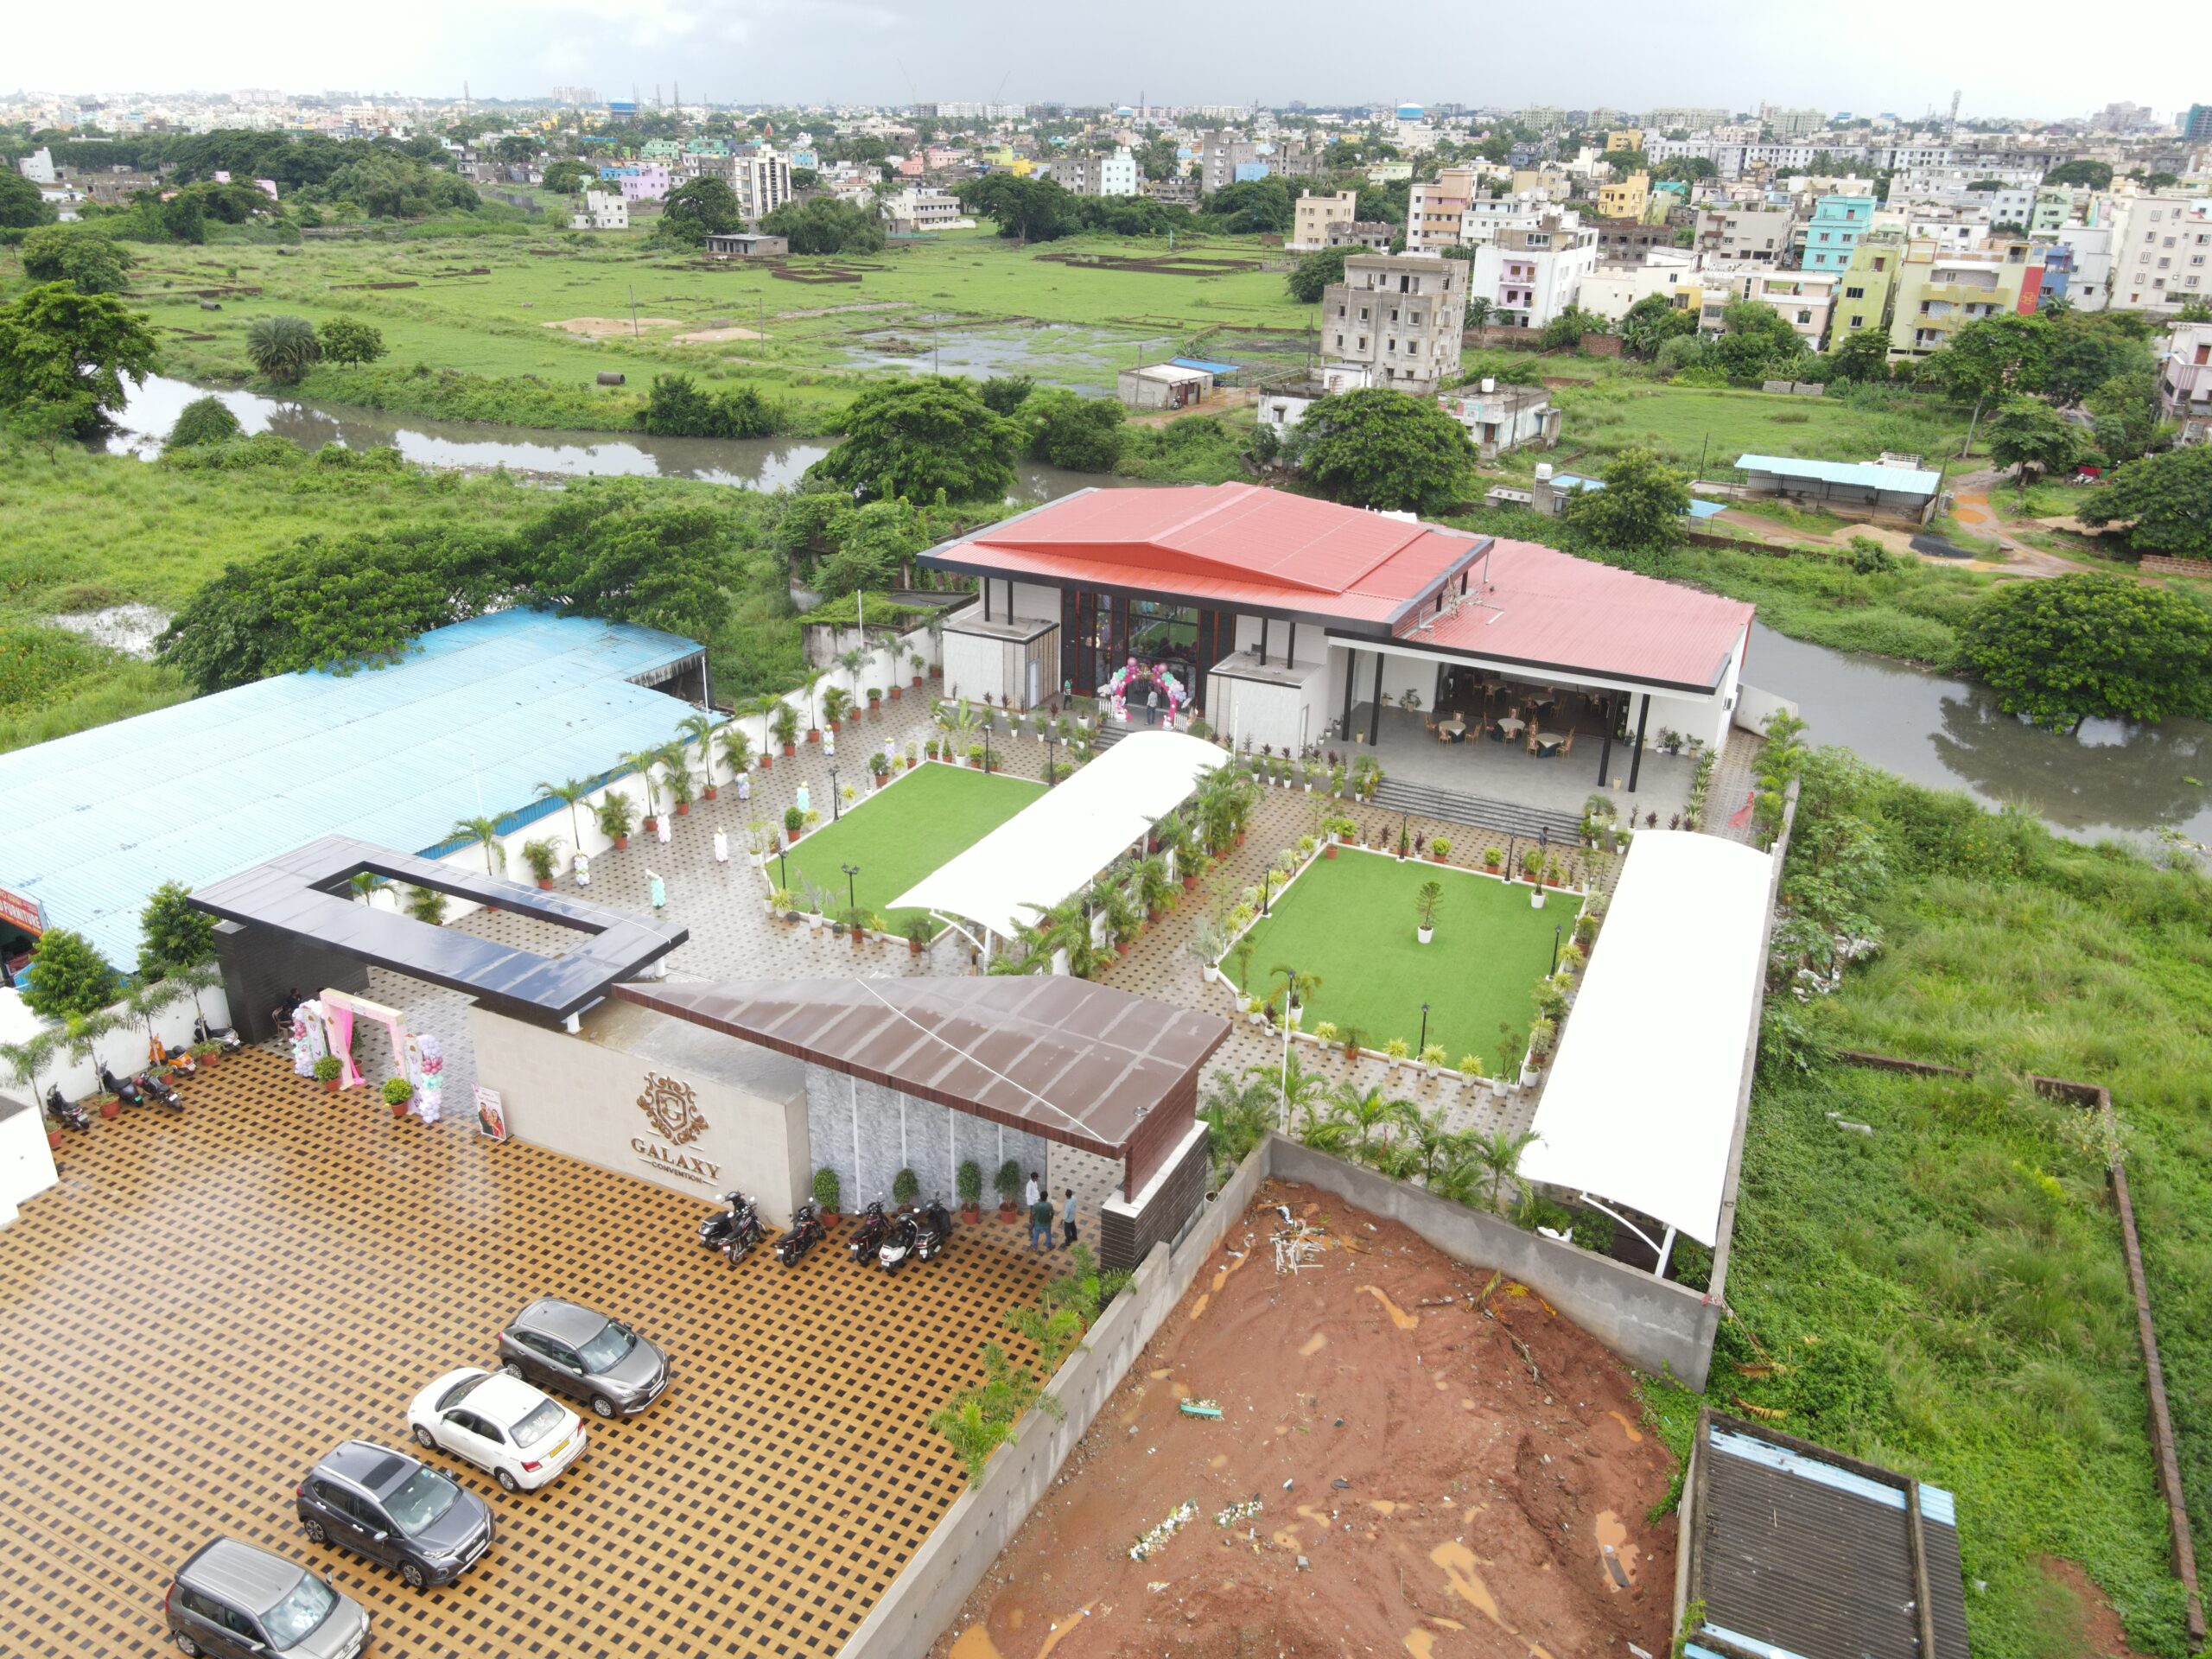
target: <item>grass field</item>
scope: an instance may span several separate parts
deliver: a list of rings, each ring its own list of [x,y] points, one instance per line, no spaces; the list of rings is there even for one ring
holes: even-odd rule
[[[1555,928],[1571,929],[1579,907],[1573,897],[1554,893],[1541,911],[1531,908],[1529,888],[1464,870],[1347,849],[1336,859],[1314,861],[1251,931],[1250,995],[1263,992],[1279,963],[1320,976],[1321,983],[1306,999],[1305,1029],[1327,1020],[1342,1031],[1357,1027],[1369,1047],[1379,1048],[1395,1037],[1414,1046],[1421,1037],[1422,1003],[1428,1003],[1427,1039],[1443,1046],[1450,1060],[1474,1052],[1494,1071],[1502,1022],[1525,1037],[1534,1014],[1535,982],[1549,969]],[[1415,939],[1414,894],[1429,880],[1445,889],[1434,938],[1425,947]]]
[[[1879,927],[1883,944],[1831,996],[1770,1004],[1745,1154],[1728,1302],[1708,1398],[1717,1408],[1776,1414],[1784,1430],[1910,1472],[1956,1493],[1974,1650],[2026,1659],[2070,1659],[2090,1649],[2066,1590],[2037,1569],[2045,1554],[2078,1561],[2119,1609],[2136,1651],[2181,1657],[2182,1612],[2147,1436],[2145,1384],[2103,1146],[2080,1108],[2042,1099],[2024,1081],[2033,1072],[2108,1086],[2120,1119],[2192,1520],[2201,1539],[2212,1524],[2212,885],[2194,868],[2163,869],[2125,851],[2062,842],[2029,819],[1883,778],[1830,751],[1808,772],[1783,894],[1843,893]],[[1973,1079],[1904,1077],[1825,1060],[1832,1045],[1972,1069]],[[1672,1439],[1697,1402],[1662,1387],[1656,1394]]]
[[[779,279],[763,264],[711,261],[648,247],[644,231],[588,237],[550,226],[527,236],[314,239],[302,245],[141,246],[132,297],[149,308],[163,337],[168,372],[194,378],[246,378],[244,334],[254,316],[283,310],[311,319],[353,315],[382,329],[390,352],[384,370],[451,371],[502,378],[534,376],[599,404],[597,416],[557,411],[557,424],[626,425],[644,383],[656,369],[749,379],[802,409],[824,412],[848,398],[887,338],[905,361],[926,363],[931,322],[948,342],[964,334],[988,334],[995,372],[1026,372],[1048,384],[1097,384],[1099,360],[1048,335],[1025,351],[1021,320],[1085,326],[1116,362],[1158,358],[1221,329],[1228,338],[1206,348],[1297,359],[1304,340],[1296,332],[1311,319],[1284,291],[1281,253],[1246,238],[1179,243],[1177,252],[1255,261],[1255,269],[1210,275],[1159,274],[1067,264],[1067,253],[1162,257],[1165,242],[1094,237],[1024,247],[976,230],[852,260],[794,258],[789,265],[801,274],[842,268],[860,280],[817,283]],[[553,325],[583,317],[619,321],[622,332],[594,340]],[[308,378],[307,394],[338,396],[354,377],[325,368]],[[195,289],[257,284],[259,296],[219,296],[220,311],[203,310]],[[746,328],[767,337],[678,344],[678,334],[721,328]],[[603,392],[592,384],[602,369],[628,372],[632,385]]]
[[[834,895],[833,914],[846,908],[849,881],[841,867],[857,864],[860,873],[852,884],[861,908],[880,913],[894,931],[923,912],[890,909],[891,900],[1033,802],[1044,792],[1042,783],[942,764],[925,763],[887,789],[855,804],[830,823],[826,796],[813,802],[824,823],[802,838],[787,860],[791,887],[798,893],[803,879]],[[855,753],[850,770],[858,774],[866,755]]]
[[[1708,479],[1727,479],[1743,453],[1779,454],[1816,460],[1872,461],[1884,450],[1921,454],[1931,467],[1957,450],[1968,421],[1932,400],[1885,392],[1828,398],[1783,397],[1758,392],[1679,387],[1618,376],[1580,387],[1561,388],[1555,396],[1565,414],[1562,448],[1579,456],[1576,464],[1589,471],[1624,448],[1642,447]]]

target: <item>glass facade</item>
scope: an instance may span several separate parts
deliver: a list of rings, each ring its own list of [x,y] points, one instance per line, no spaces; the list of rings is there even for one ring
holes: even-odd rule
[[[1234,650],[1235,615],[1160,600],[1132,599],[1089,589],[1066,588],[1063,590],[1063,636],[1067,645],[1063,666],[1071,690],[1078,695],[1092,695],[1133,657],[1145,664],[1166,668],[1190,690],[1194,699],[1203,707],[1207,669]]]

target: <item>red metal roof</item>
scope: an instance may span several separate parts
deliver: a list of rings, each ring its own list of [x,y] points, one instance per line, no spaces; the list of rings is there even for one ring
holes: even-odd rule
[[[1284,609],[1352,621],[1386,621],[1478,550],[1480,537],[1247,484],[1084,492],[978,532],[938,556],[1004,575],[1164,591],[1216,604]]]
[[[1600,676],[1710,688],[1719,683],[1729,654],[1737,648],[1756,613],[1753,605],[1624,570],[1535,543],[1500,539],[1471,572],[1468,601],[1426,628],[1409,616],[1393,631],[1399,639],[1452,651]]]

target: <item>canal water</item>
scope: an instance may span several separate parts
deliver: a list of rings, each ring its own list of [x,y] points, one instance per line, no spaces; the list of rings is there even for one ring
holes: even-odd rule
[[[2042,731],[2001,713],[1989,689],[1886,659],[1844,653],[1755,626],[1745,680],[1799,705],[1815,742],[1847,744],[1869,763],[1917,783],[1965,791],[1988,805],[2018,804],[2063,835],[2088,841],[2110,836],[2145,843],[2164,828],[2207,844],[2212,834],[2212,723],[2173,718],[2154,726],[2096,720],[2066,735]],[[274,431],[310,449],[337,442],[354,448],[389,444],[415,463],[567,475],[672,476],[765,490],[792,486],[829,446],[817,441],[668,439],[637,434],[510,435],[512,430],[217,390],[249,432]],[[140,386],[122,414],[111,450],[152,457],[181,409],[204,389],[157,376]],[[1083,487],[1114,486],[1128,481],[1023,462],[1014,493],[1019,499],[1041,502]]]

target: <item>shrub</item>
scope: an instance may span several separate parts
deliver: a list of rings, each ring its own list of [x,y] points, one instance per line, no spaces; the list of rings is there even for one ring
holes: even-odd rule
[[[180,413],[165,443],[165,449],[176,449],[226,442],[240,435],[242,429],[235,415],[219,398],[209,394],[189,402]]]
[[[343,1071],[342,1063],[337,1056],[327,1054],[317,1058],[313,1065],[313,1073],[315,1079],[327,1084],[339,1080]]]
[[[982,1189],[982,1175],[978,1163],[970,1160],[962,1161],[956,1173],[956,1192],[963,1205],[971,1205],[978,1203]]]
[[[993,1179],[993,1186],[1004,1204],[1010,1206],[1015,1203],[1023,1190],[1024,1180],[1023,1173],[1018,1161],[1009,1159],[1002,1163]]]
[[[86,938],[70,929],[50,929],[40,938],[29,969],[20,979],[19,988],[24,1006],[41,1018],[58,1020],[93,1014],[114,1001],[119,989],[118,975]]]
[[[894,1176],[892,1187],[892,1195],[894,1204],[903,1207],[912,1205],[918,1198],[919,1187],[918,1178],[912,1168],[902,1167]]]
[[[412,1098],[414,1091],[412,1085],[404,1077],[395,1077],[386,1080],[381,1089],[382,1097],[387,1105],[397,1106],[404,1104]]]
[[[826,1212],[836,1212],[839,1207],[841,1194],[841,1184],[836,1172],[826,1166],[817,1169],[812,1182],[812,1194],[815,1201],[821,1210]]]
[[[618,791],[610,791],[594,810],[594,816],[602,833],[615,840],[625,838],[632,832],[634,810],[628,795]]]

